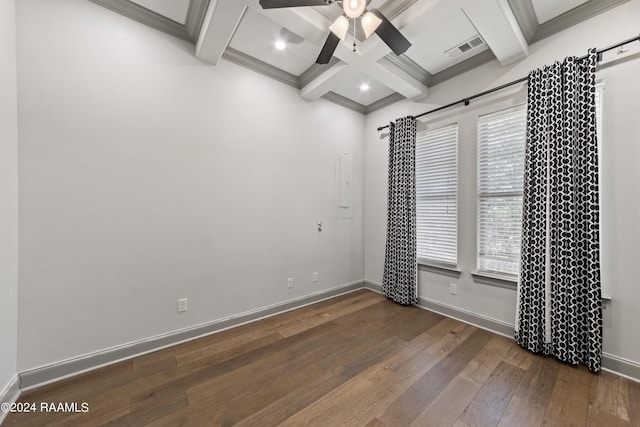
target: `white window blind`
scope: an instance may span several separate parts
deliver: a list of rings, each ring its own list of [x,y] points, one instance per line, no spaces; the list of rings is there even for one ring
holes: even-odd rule
[[[523,181],[526,131],[526,106],[520,106],[478,117],[478,214],[479,225],[478,244],[478,271],[516,278],[519,273],[521,237]]]
[[[458,125],[454,124],[433,130],[419,132],[416,141],[416,192],[417,214],[417,254],[418,262],[422,263],[455,267],[457,263],[457,192],[458,182],[457,157]]]

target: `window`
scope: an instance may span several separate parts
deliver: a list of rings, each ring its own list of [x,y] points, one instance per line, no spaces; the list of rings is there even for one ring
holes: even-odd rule
[[[433,130],[419,132],[416,141],[417,252],[418,262],[425,264],[437,265],[447,267],[456,267],[457,261],[457,189],[458,185],[457,156],[458,125],[454,124]]]
[[[520,257],[523,183],[526,131],[526,106],[523,105],[478,117],[478,256],[477,267],[479,272],[494,274],[516,279],[519,273]]]

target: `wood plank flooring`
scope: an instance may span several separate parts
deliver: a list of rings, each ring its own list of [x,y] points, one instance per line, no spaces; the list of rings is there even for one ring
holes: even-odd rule
[[[606,373],[592,374],[582,367],[576,368],[524,351],[511,340],[416,307],[402,307],[371,291],[362,290],[87,373],[24,393],[20,401],[40,403],[88,403],[88,413],[60,412],[10,413],[2,426],[143,426],[276,426],[457,426],[640,426],[640,384]]]

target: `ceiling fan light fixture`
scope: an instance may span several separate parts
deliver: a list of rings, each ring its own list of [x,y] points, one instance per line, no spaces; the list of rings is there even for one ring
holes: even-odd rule
[[[344,12],[349,18],[354,19],[360,17],[363,13],[366,7],[366,0],[343,0],[343,8]]]
[[[331,32],[337,36],[340,40],[344,41],[349,27],[349,21],[343,14],[334,21],[329,28]]]
[[[383,21],[372,12],[368,12],[362,17],[361,22],[365,34],[365,38],[369,38],[375,31],[382,22]]]

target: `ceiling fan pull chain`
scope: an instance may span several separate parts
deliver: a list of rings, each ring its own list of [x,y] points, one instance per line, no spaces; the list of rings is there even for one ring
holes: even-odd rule
[[[356,50],[356,21],[357,20],[353,19],[353,35],[354,39],[353,44],[353,51],[355,54]]]

